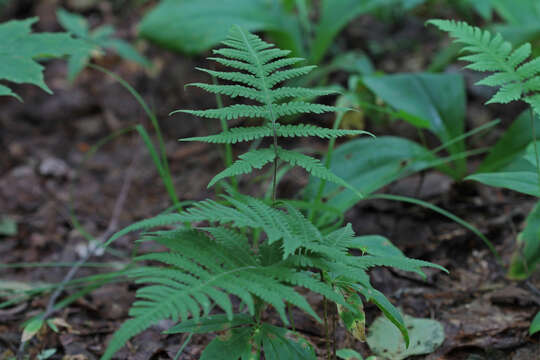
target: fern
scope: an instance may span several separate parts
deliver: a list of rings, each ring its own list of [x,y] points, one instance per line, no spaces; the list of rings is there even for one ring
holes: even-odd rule
[[[274,196],[271,203],[232,190],[216,199],[197,202],[178,214],[165,214],[133,224],[113,235],[106,245],[133,231],[145,230],[144,241],[152,240],[169,250],[141,255],[134,260],[145,264],[130,271],[128,275],[141,285],[136,294],[136,300],[129,313],[130,317],[114,335],[103,357],[107,360],[133,336],[164,319],[180,321],[169,333],[192,331],[196,332],[228,330],[229,339],[218,337],[210,343],[202,354],[201,359],[230,358],[246,358],[256,351],[271,359],[316,359],[306,342],[291,340],[288,330],[263,323],[260,317],[265,310],[273,309],[283,324],[289,325],[285,306],[293,305],[318,321],[322,320],[297,288],[302,287],[345,309],[353,310],[342,294],[360,293],[373,302],[399,327],[407,340],[407,332],[399,311],[379,292],[371,286],[367,272],[372,266],[391,266],[422,274],[422,267],[439,267],[433,264],[408,258],[383,237],[356,237],[350,225],[328,233],[319,229],[290,202],[276,202],[274,174]],[[273,162],[276,171],[278,160],[304,169],[313,175],[352,189],[346,182],[329,171],[319,160],[302,153],[282,148],[277,143],[277,137],[306,137],[335,138],[341,136],[365,134],[361,131],[326,129],[312,125],[283,125],[279,123],[280,117],[293,114],[335,111],[335,107],[299,101],[297,98],[331,94],[330,91],[287,87],[273,88],[280,82],[309,72],[313,67],[281,68],[300,62],[299,58],[284,58],[289,52],[280,50],[239,28],[234,28],[224,44],[226,48],[215,51],[215,61],[240,71],[227,72],[203,70],[217,77],[238,83],[233,85],[191,84],[216,94],[247,98],[261,105],[239,104],[217,109],[183,112],[224,121],[241,117],[262,117],[265,123],[258,126],[232,128],[215,135],[184,140],[231,144],[267,137],[273,137],[273,145],[241,154],[238,159],[212,179],[209,186],[227,177],[245,174]],[[216,307],[224,311],[221,315],[208,315]],[[358,248],[368,255],[356,256],[351,253]],[[292,100],[282,103],[277,102],[288,98]]]
[[[467,23],[448,20],[431,20],[427,22],[434,25],[440,29],[447,32],[459,43],[466,45],[462,50],[470,53],[470,55],[464,56],[459,59],[472,63],[466,66],[473,70],[484,72],[488,71],[494,73],[477,82],[477,85],[494,86],[500,87],[497,93],[486,103],[507,103],[517,100],[522,100],[530,104],[535,111],[540,114],[540,58],[529,59],[532,52],[531,43],[525,43],[516,49],[499,34],[494,35],[488,31],[467,24]]]
[[[239,27],[234,27],[223,44],[225,48],[214,50],[214,54],[221,56],[209,58],[224,66],[232,68],[238,71],[218,71],[198,68],[218,79],[229,81],[234,84],[213,84],[195,83],[190,85],[218,95],[225,95],[234,98],[239,97],[254,101],[259,104],[236,104],[216,109],[198,110],[176,110],[172,114],[181,112],[204,118],[219,119],[223,121],[245,118],[261,118],[266,123],[262,126],[250,127],[237,127],[212,136],[189,138],[184,141],[200,141],[215,143],[233,144],[242,141],[249,141],[266,137],[272,137],[274,141],[271,147],[242,154],[239,159],[211,180],[208,186],[212,186],[217,182],[225,178],[245,174],[272,162],[276,169],[280,160],[302,167],[312,175],[351,188],[345,181],[330,173],[319,161],[304,155],[281,149],[277,144],[277,137],[314,136],[324,138],[333,138],[341,136],[365,134],[367,132],[346,130],[334,130],[308,125],[288,125],[280,126],[279,120],[285,116],[304,114],[317,114],[338,111],[337,107],[297,100],[303,98],[335,94],[335,91],[324,89],[307,89],[299,87],[282,87],[277,85],[283,82],[306,74],[313,70],[314,66],[305,66],[283,69],[303,60],[299,58],[285,58],[290,52],[278,49],[254,35],[246,32]],[[273,197],[275,200],[276,177],[274,169],[273,188]]]

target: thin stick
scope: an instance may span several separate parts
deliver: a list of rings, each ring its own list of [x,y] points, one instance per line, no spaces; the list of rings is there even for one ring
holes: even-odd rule
[[[73,279],[77,272],[95,253],[101,247],[97,246],[102,243],[110,237],[118,228],[118,220],[124,206],[134,173],[134,166],[136,158],[134,156],[126,173],[121,190],[114,206],[110,221],[106,230],[96,240],[96,245],[91,248],[89,248],[87,254],[74,264],[49,299],[47,306],[42,317],[43,321],[55,313],[60,309],[55,309],[56,302],[68,283]],[[26,342],[21,342],[17,354],[17,360],[21,360],[23,359]]]

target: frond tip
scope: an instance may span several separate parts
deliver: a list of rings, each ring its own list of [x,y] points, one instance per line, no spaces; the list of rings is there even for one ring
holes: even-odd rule
[[[465,67],[473,70],[484,72],[489,71],[494,73],[479,81],[476,85],[495,86],[500,87],[498,91],[487,103],[507,103],[517,100],[523,100],[529,103],[535,111],[540,113],[538,108],[534,106],[536,94],[540,91],[540,58],[528,60],[532,52],[531,43],[526,43],[514,50],[510,42],[504,40],[502,36],[470,25],[465,22],[458,22],[450,20],[437,20],[427,22],[450,34],[454,41],[464,45],[463,51],[471,54],[462,57],[459,59],[471,63]]]

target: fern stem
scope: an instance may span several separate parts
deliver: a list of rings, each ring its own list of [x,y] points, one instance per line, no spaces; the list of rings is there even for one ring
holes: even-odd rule
[[[531,126],[533,141],[536,160],[536,164],[538,179],[539,189],[540,191],[540,164],[538,148],[537,144],[536,129],[534,112],[532,107],[529,107],[530,115]]]
[[[158,146],[160,153],[160,167],[157,168],[163,181],[167,191],[174,205],[178,207],[178,211],[181,212],[182,208],[179,204],[179,200],[174,187],[170,170],[168,164],[164,140],[162,134],[156,115],[149,107],[140,94],[128,83],[122,78],[116,74],[98,65],[90,64],[88,66],[105,74],[111,77],[127,90],[135,99],[143,109],[152,124],[158,140]]]

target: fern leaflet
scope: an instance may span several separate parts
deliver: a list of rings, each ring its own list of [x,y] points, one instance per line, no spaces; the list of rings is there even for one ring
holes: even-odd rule
[[[525,43],[516,49],[499,34],[494,35],[488,31],[467,24],[467,23],[448,20],[431,20],[427,22],[434,25],[440,29],[447,32],[459,43],[466,45],[462,50],[471,54],[459,59],[472,63],[466,66],[473,70],[485,72],[489,71],[494,73],[477,82],[477,85],[496,86],[501,87],[497,92],[487,103],[507,103],[517,100],[522,100],[530,104],[534,110],[540,114],[540,100],[538,92],[540,91],[540,57],[529,60],[532,50],[530,43]]]

